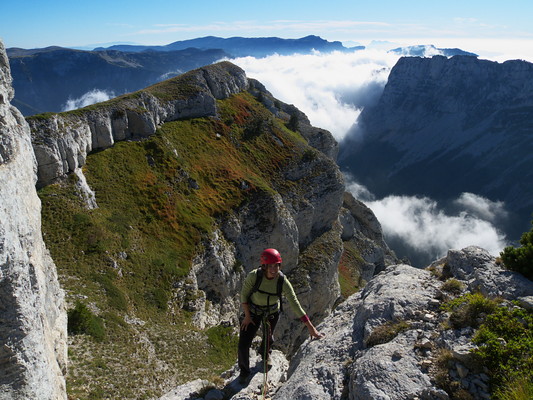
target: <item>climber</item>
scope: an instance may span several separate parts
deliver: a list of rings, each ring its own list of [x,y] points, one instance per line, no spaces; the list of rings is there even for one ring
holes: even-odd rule
[[[244,384],[250,375],[249,358],[251,345],[261,323],[265,332],[260,348],[260,353],[265,363],[269,365],[268,359],[273,342],[273,332],[278,321],[281,308],[281,294],[285,296],[294,312],[307,327],[312,338],[321,339],[324,335],[318,332],[301,306],[290,282],[280,270],[282,261],[280,253],[275,249],[269,248],[262,252],[260,258],[261,267],[250,272],[245,279],[241,293],[241,302],[244,312],[244,316],[241,320],[238,350],[238,363],[240,370],[239,381]]]

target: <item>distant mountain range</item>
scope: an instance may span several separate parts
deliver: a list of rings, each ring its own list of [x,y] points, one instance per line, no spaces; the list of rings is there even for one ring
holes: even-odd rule
[[[267,37],[251,38],[239,37],[223,38],[211,36],[181,41],[177,41],[164,46],[119,45],[111,46],[106,49],[102,48],[95,48],[94,51],[109,50],[115,50],[127,52],[158,51],[164,52],[169,51],[182,50],[190,48],[204,49],[221,49],[228,53],[233,57],[241,57],[245,56],[262,57],[274,54],[286,55],[295,53],[304,54],[310,53],[314,50],[323,52],[340,51],[351,51],[364,49],[364,46],[360,46],[348,48],[344,47],[341,42],[337,41],[330,42],[317,36],[310,35],[299,39],[284,39],[276,37]]]
[[[13,103],[25,116],[46,112],[58,112],[63,110],[68,100],[77,99],[94,90],[102,91],[111,97],[142,89],[150,85],[199,67],[213,63],[224,58],[230,59],[243,56],[262,57],[274,54],[286,55],[291,54],[307,54],[317,51],[326,53],[335,51],[348,52],[363,50],[364,46],[345,47],[338,41],[331,42],[316,36],[308,36],[298,39],[284,39],[276,37],[254,38],[235,37],[227,38],[209,36],[195,39],[174,42],[163,46],[114,45],[106,48],[99,47],[91,51],[70,49],[54,46],[38,49],[8,48],[7,52],[14,81],[15,97]],[[458,49],[438,49],[432,46],[399,48],[391,51],[422,56],[436,53],[450,55],[466,53]]]
[[[7,50],[13,78],[15,97],[12,103],[25,115],[62,111],[68,99],[76,99],[95,89],[105,92],[112,97],[142,89],[152,84],[202,66],[207,65],[230,55],[219,49],[201,50],[192,48],[165,52],[148,52],[130,53],[112,50],[98,51],[85,51],[54,47],[49,47],[44,49],[25,50],[12,48]]]

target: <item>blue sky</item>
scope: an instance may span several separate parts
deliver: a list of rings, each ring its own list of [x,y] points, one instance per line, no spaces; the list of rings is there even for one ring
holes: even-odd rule
[[[314,34],[329,40],[339,40],[349,44],[356,42],[367,44],[372,40],[383,40],[413,44],[434,44],[440,47],[458,47],[475,52],[480,47],[496,51],[501,49],[533,47],[533,0],[494,1],[490,0],[448,1],[444,2],[383,0],[379,1],[335,0],[326,1],[306,0],[235,1],[225,2],[209,0],[194,1],[144,0],[69,0],[22,0],[5,2],[2,6],[2,23],[0,27],[0,36],[6,47],[34,48],[55,45],[70,47],[119,42],[146,44],[167,44],[175,41],[210,35],[223,37],[242,36],[250,37],[273,36],[296,38]]]

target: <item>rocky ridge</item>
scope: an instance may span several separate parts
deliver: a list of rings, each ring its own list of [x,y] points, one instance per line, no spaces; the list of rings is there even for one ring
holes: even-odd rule
[[[11,199],[5,204],[22,205],[17,199],[22,195],[34,200],[28,210],[17,213],[9,212],[1,221],[11,221],[35,232],[35,240],[25,240],[22,251],[42,253],[44,274],[49,285],[43,283],[28,289],[27,296],[45,297],[46,317],[31,318],[34,323],[44,319],[51,329],[33,330],[41,333],[40,342],[32,342],[13,350],[6,363],[18,370],[6,380],[6,387],[20,381],[25,376],[12,361],[12,357],[30,355],[41,346],[56,349],[46,353],[48,358],[32,370],[37,374],[46,367],[58,365],[45,371],[51,376],[41,378],[40,383],[50,381],[36,392],[38,398],[63,398],[65,394],[64,375],[66,367],[66,317],[63,294],[57,283],[55,268],[40,239],[39,207],[34,185],[41,187],[67,180],[69,176],[76,175],[76,195],[83,199],[88,210],[98,208],[95,195],[85,179],[82,169],[90,152],[107,148],[122,140],[141,140],[155,133],[156,129],[169,121],[202,117],[218,118],[217,101],[247,90],[278,118],[287,122],[295,117],[298,130],[315,149],[308,151],[300,164],[283,165],[282,176],[291,183],[291,191],[282,184],[271,191],[260,192],[239,208],[219,217],[216,228],[205,240],[193,262],[189,278],[175,284],[174,306],[182,307],[193,313],[193,322],[199,329],[225,323],[235,325],[239,307],[238,291],[245,273],[256,266],[256,258],[266,242],[278,247],[284,255],[287,273],[294,285],[303,306],[316,322],[325,318],[339,298],[337,267],[345,244],[354,241],[353,245],[368,252],[361,262],[366,269],[365,280],[395,258],[381,239],[379,223],[364,205],[344,199],[344,184],[342,176],[335,162],[338,146],[329,132],[311,126],[307,117],[293,106],[279,102],[257,81],[247,79],[243,70],[229,63],[225,62],[196,70],[167,82],[164,87],[155,85],[145,90],[75,112],[43,115],[29,119],[34,154],[31,154],[28,125],[17,111],[6,103],[6,111],[1,128],[8,131],[22,129],[26,154],[19,158],[28,165],[15,171],[27,174],[30,163],[32,175],[18,180],[10,168],[1,196]],[[287,354],[293,354],[307,336],[301,324],[289,318],[279,324],[279,343]],[[2,135],[2,164],[8,165],[18,158],[15,143],[17,134]],[[4,101],[13,97],[7,59],[4,55],[3,75]],[[361,226],[373,233],[376,239],[362,240]],[[18,196],[12,195],[8,190],[22,180],[27,186],[17,186]],[[137,317],[126,315],[125,323],[143,323]],[[11,257],[6,243],[2,248],[2,256]],[[36,380],[27,384],[29,393],[37,387]],[[13,341],[15,336],[9,328],[5,335]],[[235,270],[237,263],[242,263],[245,269]],[[10,236],[2,231],[2,240]],[[32,313],[27,309],[21,318]]]
[[[169,95],[158,91],[157,84],[143,91],[107,102],[93,110],[90,109],[82,113],[76,112],[56,114],[43,118],[37,117],[29,119],[32,132],[32,139],[38,163],[38,187],[43,187],[66,175],[75,171],[84,165],[88,153],[110,147],[117,141],[128,140],[138,140],[154,134],[157,128],[166,122],[187,118],[213,117],[217,114],[216,101],[246,89],[247,81],[244,71],[228,62],[199,69],[175,79],[175,87],[188,91],[168,100],[161,100]]]
[[[485,373],[469,368],[471,361],[469,351],[475,347],[471,341],[474,332],[473,328],[452,329],[445,324],[450,315],[438,307],[447,295],[439,275],[445,267],[447,275],[461,282],[464,293],[478,291],[492,298],[499,297],[509,301],[518,300],[526,309],[533,310],[533,283],[517,273],[501,269],[487,251],[477,247],[470,247],[460,250],[450,250],[447,256],[435,262],[426,269],[419,269],[403,264],[392,265],[372,278],[366,287],[342,303],[318,328],[327,336],[320,340],[306,340],[291,360],[283,374],[286,363],[280,359],[269,385],[271,399],[365,399],[450,399],[449,394],[435,384],[435,372],[439,350],[451,352],[453,362],[447,366],[450,378],[476,399],[490,398],[489,379]],[[242,400],[255,399],[262,389],[262,370],[259,364],[256,374],[249,385],[234,395],[237,373],[233,370],[227,372],[225,388],[214,391],[205,390],[209,383],[196,382],[196,388],[183,386],[166,395],[164,400],[198,400],[211,398]],[[387,324],[400,322],[407,324],[394,337],[381,342],[373,340],[378,331]],[[203,389],[204,397],[196,395]]]
[[[41,231],[41,204],[35,189],[37,164],[33,153],[29,126],[17,109],[9,103],[13,98],[12,80],[4,47],[0,41],[0,279],[0,399],[66,399],[65,375],[67,364],[67,321],[63,291],[59,285],[56,268],[44,244]]]

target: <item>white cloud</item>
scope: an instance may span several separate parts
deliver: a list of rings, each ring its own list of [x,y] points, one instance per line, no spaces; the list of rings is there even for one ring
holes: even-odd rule
[[[366,202],[370,202],[375,201],[375,197],[365,186],[358,183],[354,181],[353,177],[349,174],[345,173],[346,183],[346,191],[350,192],[354,197],[361,201]]]
[[[380,50],[365,50],[347,53],[339,52],[324,54],[318,52],[308,55],[281,56],[277,55],[261,58],[246,57],[230,60],[246,71],[247,76],[259,80],[279,100],[296,106],[308,116],[313,125],[330,131],[340,142],[355,122],[362,109],[378,99],[386,82],[391,68],[397,61],[400,55],[390,54]]]
[[[80,97],[76,99],[69,98],[62,108],[62,111],[68,111],[84,107],[100,102],[106,101],[116,96],[114,93],[103,90],[93,89]]]
[[[471,193],[463,193],[454,203],[457,208],[455,212],[445,212],[437,202],[427,197],[403,196],[388,196],[382,199],[375,200],[373,195],[363,186],[353,181],[347,176],[347,189],[357,198],[363,201],[374,213],[381,224],[386,239],[399,243],[408,250],[407,256],[411,259],[429,262],[445,255],[449,249],[461,249],[468,246],[475,245],[483,248],[496,257],[503,249],[508,244],[504,234],[495,227],[492,222],[496,217],[505,217],[504,203],[494,202]]]
[[[393,237],[399,239],[416,252],[422,253],[437,258],[443,256],[450,249],[460,249],[472,245],[476,245],[485,249],[494,255],[498,255],[501,250],[506,246],[505,236],[488,221],[472,215],[465,211],[461,211],[454,215],[447,214],[438,206],[437,202],[426,197],[396,196],[389,196],[385,198],[367,203],[381,223],[385,236]]]
[[[456,206],[464,208],[468,212],[476,217],[481,218],[487,221],[493,222],[501,218],[506,218],[508,214],[504,207],[504,203],[500,201],[495,202],[472,193],[463,193],[453,202]]]

